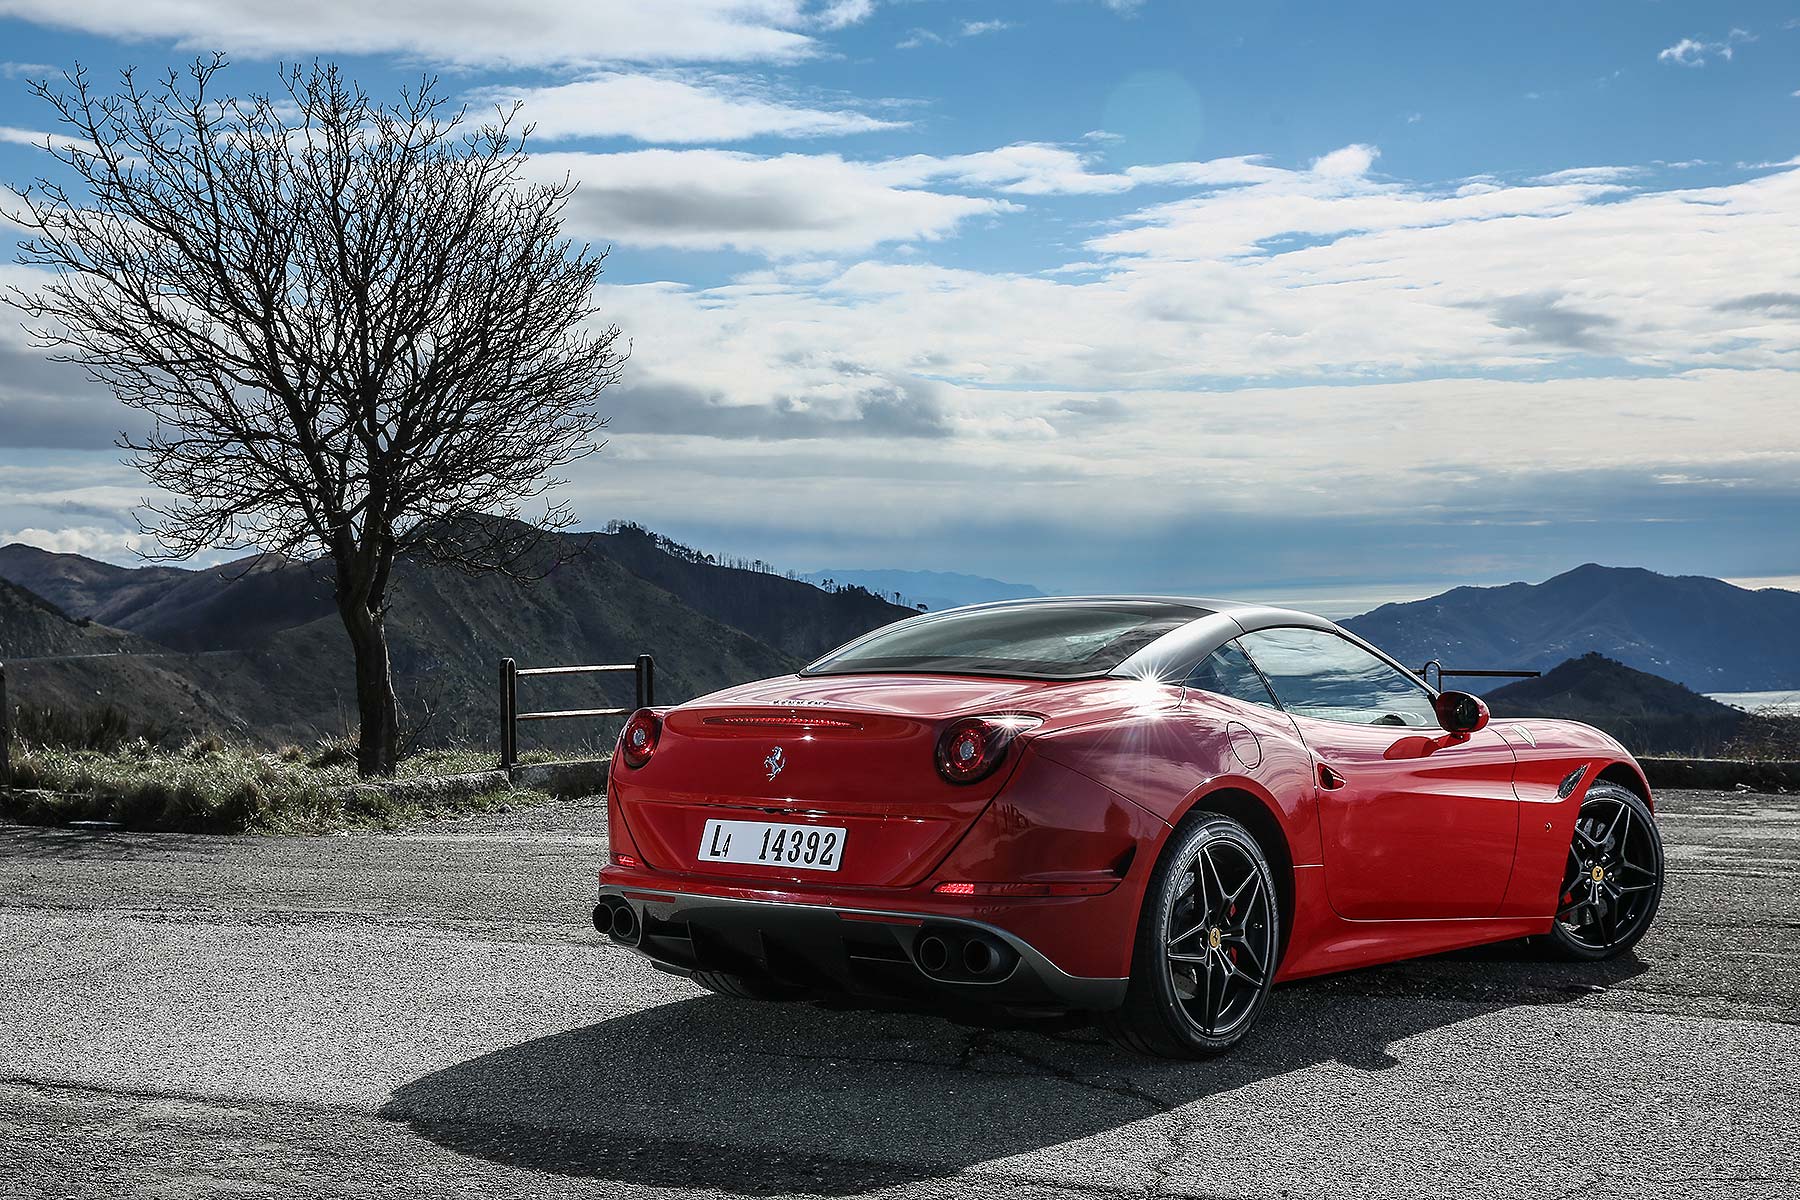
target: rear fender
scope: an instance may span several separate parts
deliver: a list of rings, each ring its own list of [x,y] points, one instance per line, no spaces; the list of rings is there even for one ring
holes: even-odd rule
[[[1073,884],[1103,890],[1091,895],[1029,899],[994,898],[991,914],[975,909],[977,919],[990,919],[1045,952],[1062,971],[1079,976],[1117,978],[1130,974],[1132,939],[1119,931],[1134,929],[1145,886],[1170,827],[1154,814],[1102,784],[1028,749],[1006,786],[932,874],[932,882]]]
[[[1263,848],[1275,877],[1284,953],[1294,932],[1295,881],[1300,867],[1316,870],[1322,856],[1311,758],[1294,733],[1291,723],[1280,713],[1207,695],[1152,717],[1088,727],[1039,739],[1037,748],[1085,779],[1102,780],[1159,819],[1158,837],[1141,845],[1134,866],[1135,888],[1125,927],[1135,928],[1149,876],[1173,828],[1194,811],[1221,811],[1242,823]]]
[[[1034,739],[1041,754],[1127,797],[1172,827],[1208,795],[1223,791],[1248,793],[1265,807],[1280,830],[1291,862],[1298,865],[1322,862],[1312,759],[1285,716],[1272,710],[1207,695],[1151,717],[1112,722]]]

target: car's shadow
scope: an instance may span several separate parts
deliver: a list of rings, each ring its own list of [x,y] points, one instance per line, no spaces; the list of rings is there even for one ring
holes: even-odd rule
[[[1252,1036],[1228,1057],[1202,1062],[1153,1061],[1113,1048],[1090,1029],[993,1021],[959,1025],[933,1015],[808,1004],[758,1004],[707,996],[679,1001],[499,1050],[396,1088],[381,1113],[445,1148],[498,1163],[570,1176],[757,1195],[805,1192],[842,1195],[952,1174],[976,1164],[1110,1133],[1195,1100],[1332,1060],[1373,1072],[1396,1064],[1389,1047],[1418,1034],[1517,1005],[1566,1003],[1644,971],[1635,956],[1604,964],[1542,964],[1502,948],[1400,965],[1278,988]]]

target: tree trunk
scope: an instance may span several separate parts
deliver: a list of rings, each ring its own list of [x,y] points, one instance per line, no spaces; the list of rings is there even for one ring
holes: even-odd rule
[[[371,611],[354,602],[340,610],[354,650],[358,707],[360,726],[358,756],[359,774],[365,777],[394,775],[396,765],[399,728],[397,702],[392,680],[383,613]]]

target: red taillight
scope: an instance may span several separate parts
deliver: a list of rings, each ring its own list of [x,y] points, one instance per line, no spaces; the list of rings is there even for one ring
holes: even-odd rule
[[[641,860],[634,855],[625,853],[612,853],[611,858],[613,863],[618,866],[635,869],[642,866]]]
[[[945,882],[937,885],[933,890],[936,894],[970,896],[975,895],[975,885],[970,882]]]
[[[660,736],[660,719],[648,709],[640,709],[629,719],[621,732],[619,744],[619,752],[626,766],[639,769],[648,762],[655,750]]]
[[[993,772],[1004,758],[1009,745],[1017,734],[1043,723],[1041,718],[1022,715],[1003,715],[965,718],[954,723],[945,730],[937,745],[936,760],[940,775],[952,784],[967,784],[976,782]]]

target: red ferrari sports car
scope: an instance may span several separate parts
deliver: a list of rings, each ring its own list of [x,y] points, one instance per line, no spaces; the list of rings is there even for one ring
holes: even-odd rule
[[[1119,1042],[1146,1053],[1193,1057],[1226,1051],[1251,1029],[1274,982],[1527,936],[1560,955],[1599,960],[1625,952],[1646,932],[1660,901],[1664,859],[1645,776],[1621,745],[1596,729],[1561,720],[1491,720],[1477,696],[1437,690],[1375,648],[1323,618],[1274,608],[1192,599],[1124,597],[1011,601],[927,614],[878,629],[793,674],[634,714],[622,731],[607,785],[611,860],[601,871],[595,926],[663,967],[730,996],[775,999],[832,993],[1037,1010],[1091,1010]]]

